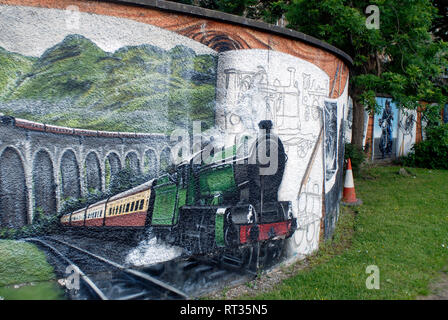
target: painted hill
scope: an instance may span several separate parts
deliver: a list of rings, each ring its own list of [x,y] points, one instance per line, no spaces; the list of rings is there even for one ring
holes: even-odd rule
[[[211,126],[213,121],[216,75],[216,58],[211,55],[197,55],[190,48],[180,45],[168,50],[149,45],[129,46],[123,47],[112,53],[105,52],[89,39],[79,35],[69,35],[60,43],[48,49],[38,58],[32,58],[9,52],[0,47],[0,112],[32,120],[66,126],[101,130],[151,132],[169,132],[176,126],[185,126],[193,120],[202,120]]]

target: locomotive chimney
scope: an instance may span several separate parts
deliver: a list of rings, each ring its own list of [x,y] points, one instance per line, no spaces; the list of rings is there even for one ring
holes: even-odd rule
[[[259,129],[263,129],[266,130],[266,134],[269,134],[273,126],[273,124],[271,120],[263,120],[258,123]]]

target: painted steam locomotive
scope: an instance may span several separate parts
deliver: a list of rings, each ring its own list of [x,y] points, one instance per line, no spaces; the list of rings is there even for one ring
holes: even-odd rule
[[[223,263],[255,270],[266,261],[271,260],[281,254],[283,240],[291,236],[296,228],[296,220],[292,216],[291,203],[287,201],[278,201],[277,195],[284,171],[287,158],[281,141],[271,131],[272,121],[261,121],[259,126],[265,134],[260,133],[250,149],[246,140],[239,144],[207,155],[204,150],[193,156],[191,160],[175,166],[169,173],[134,188],[61,217],[61,224],[76,230],[80,228],[91,230],[110,231],[116,229],[126,229],[141,233],[150,228],[152,232],[165,241],[185,248],[194,254],[212,254],[219,257]],[[276,169],[273,174],[263,175],[262,170],[273,164],[261,159],[260,155],[268,155],[275,150]]]

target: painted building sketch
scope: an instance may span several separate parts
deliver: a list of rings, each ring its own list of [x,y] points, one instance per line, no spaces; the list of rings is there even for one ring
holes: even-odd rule
[[[67,299],[189,299],[211,292],[229,282],[244,281],[286,260],[300,259],[318,250],[322,234],[326,239],[331,237],[338,217],[342,180],[344,135],[351,135],[352,107],[348,100],[348,67],[327,45],[320,48],[307,44],[290,49],[295,40],[279,36],[278,44],[272,43],[269,29],[253,36],[248,27],[161,9],[133,6],[104,1],[87,5],[82,0],[68,7],[46,0],[38,2],[23,0],[19,5],[0,4],[0,239],[24,239],[46,253],[60,258],[47,260],[55,267],[56,279],[64,279],[66,267],[88,271],[81,287],[73,289],[65,281],[59,282]]]
[[[389,98],[376,97],[377,103],[383,108],[379,114],[375,114],[374,120],[373,141],[374,159],[394,158],[396,155],[395,153],[397,140],[398,120],[399,122],[398,114],[398,110],[394,102]]]
[[[329,191],[335,184],[338,167],[339,146],[343,145],[343,132],[337,126],[343,127],[344,108],[338,108],[337,101],[327,102],[329,87],[328,77],[304,61],[279,53],[269,53],[258,50],[247,50],[243,52],[228,52],[221,54],[218,63],[217,108],[217,125],[230,134],[229,144],[236,135],[253,134],[254,120],[268,112],[272,117],[275,131],[283,142],[288,158],[282,183],[279,190],[279,199],[292,201],[293,216],[303,222],[288,245],[289,251],[297,255],[305,255],[317,249],[322,217],[322,205],[317,205],[322,199],[324,188],[324,174],[327,173]],[[254,82],[256,78],[259,84],[258,89],[250,90],[253,86],[244,84]],[[341,105],[347,104],[347,90],[341,96]],[[329,206],[327,210],[337,216],[337,209]],[[336,191],[334,199],[338,200],[340,191]],[[308,199],[305,206],[304,199]]]

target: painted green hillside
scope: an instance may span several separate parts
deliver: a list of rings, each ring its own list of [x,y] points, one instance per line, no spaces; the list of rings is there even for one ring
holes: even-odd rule
[[[73,127],[102,130],[148,132],[170,132],[174,127],[187,125],[194,120],[201,120],[210,126],[213,121],[216,75],[216,58],[211,55],[196,55],[192,49],[182,45],[166,50],[150,45],[126,46],[112,53],[105,52],[90,40],[80,35],[69,35],[60,43],[48,49],[38,58],[32,58],[9,52],[0,47],[0,112],[36,121]]]

